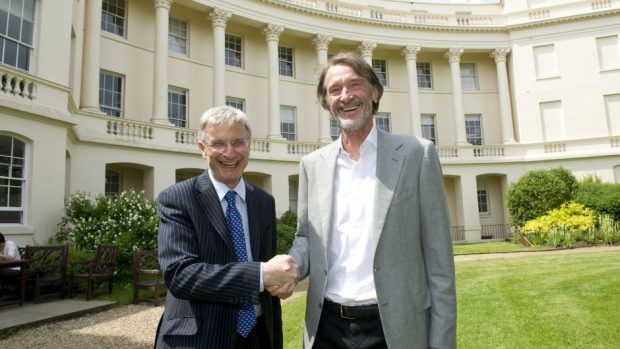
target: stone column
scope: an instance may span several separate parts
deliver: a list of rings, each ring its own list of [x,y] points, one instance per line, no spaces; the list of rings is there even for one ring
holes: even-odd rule
[[[421,50],[420,46],[409,45],[403,49],[402,54],[405,56],[408,76],[409,97],[411,125],[411,134],[418,136],[422,136],[420,116],[418,82],[416,61],[417,59],[417,53]]]
[[[510,51],[510,48],[497,48],[489,55],[495,59],[497,74],[499,98],[500,111],[503,142],[505,144],[515,143],[513,128],[513,124],[509,91],[508,75],[507,73],[506,60],[507,56]]]
[[[377,43],[365,41],[360,44],[358,48],[364,60],[371,66],[372,66],[372,60],[373,52],[377,45]]]
[[[152,116],[151,122],[156,124],[171,125],[169,121],[167,113],[168,105],[168,71],[167,67],[168,55],[168,42],[169,16],[170,6],[174,0],[154,0],[155,13],[156,19],[154,52],[154,60]]]
[[[217,8],[215,8],[209,13],[209,17],[212,21],[213,35],[213,106],[221,106],[225,105],[226,98],[225,97],[225,30],[227,21],[231,18],[232,14]]]
[[[102,4],[102,0],[85,1],[85,11],[84,34],[82,72],[80,102],[80,109],[91,112],[103,114],[100,110],[99,105],[99,85],[100,65],[99,61],[100,49],[100,33]]]
[[[332,36],[317,34],[313,40],[314,45],[316,46],[318,67],[317,68],[318,74],[321,73],[328,60],[327,56],[329,43],[332,41]],[[323,109],[319,101],[319,136],[318,141],[321,142],[328,143],[332,141],[330,133],[330,120],[331,116],[329,111]]]
[[[279,93],[279,75],[278,52],[278,46],[279,38],[284,29],[282,26],[275,25],[269,22],[263,29],[263,33],[266,37],[268,49],[268,93],[269,97],[268,104],[268,133],[267,137],[271,139],[283,139],[280,130],[280,116]]]
[[[445,53],[445,57],[449,59],[450,65],[451,77],[454,115],[455,119],[456,141],[456,145],[467,145],[468,143],[466,137],[464,112],[460,68],[460,58],[464,50],[461,48],[451,48]]]

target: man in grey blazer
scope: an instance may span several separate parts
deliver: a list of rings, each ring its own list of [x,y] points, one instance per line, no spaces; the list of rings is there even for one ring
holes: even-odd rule
[[[333,57],[323,70],[317,89],[318,102],[338,120],[341,130],[340,139],[302,158],[300,166],[298,206],[298,231],[290,254],[298,265],[300,278],[309,277],[304,336],[305,348],[390,348],[399,349],[454,348],[456,339],[456,303],[454,269],[449,219],[444,193],[442,171],[433,143],[422,138],[389,134],[378,129],[373,123],[373,115],[377,112],[383,88],[372,68],[358,55],[344,53]],[[269,290],[284,297],[288,296],[289,286]]]
[[[283,262],[281,256],[270,260],[276,253],[276,221],[274,200],[271,195],[244,181],[241,175],[248,162],[251,133],[247,118],[243,112],[229,107],[210,108],[201,118],[198,145],[210,168],[199,176],[176,184],[161,192],[158,198],[158,212],[160,219],[158,242],[159,259],[168,291],[164,310],[156,336],[155,348],[262,348],[281,349],[283,345],[280,300],[264,291],[264,287],[276,286],[295,278],[296,268]]]

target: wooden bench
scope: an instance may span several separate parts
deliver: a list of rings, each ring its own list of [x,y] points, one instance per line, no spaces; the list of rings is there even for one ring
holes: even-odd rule
[[[94,260],[81,261],[77,261],[70,263],[71,269],[71,275],[69,278],[69,295],[73,298],[74,287],[78,281],[82,281],[86,283],[85,290],[87,300],[90,300],[96,293],[96,287],[95,282],[106,281],[108,284],[108,293],[112,293],[114,281],[114,274],[117,261],[118,249],[118,245],[98,245]]]
[[[65,297],[66,292],[65,289],[67,277],[68,245],[55,245],[53,246],[26,246],[22,251],[22,258],[29,261],[26,268],[25,274],[26,288],[32,285],[34,296],[34,302],[38,304],[41,294],[41,290],[45,287],[53,286],[57,288],[57,292],[51,294],[58,294],[61,299]]]
[[[151,302],[156,306],[161,304],[162,291],[166,291],[164,282],[160,268],[157,253],[157,251],[133,251],[132,259],[133,279],[133,303],[135,304],[141,301],[147,302]],[[152,298],[140,297],[140,290],[150,290],[152,293]]]

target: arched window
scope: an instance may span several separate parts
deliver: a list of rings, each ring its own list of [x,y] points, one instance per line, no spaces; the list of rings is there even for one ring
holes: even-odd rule
[[[13,137],[5,135],[0,135],[0,224],[8,224],[13,223],[22,224],[24,215],[24,201],[26,188],[24,167],[25,163],[25,143]]]

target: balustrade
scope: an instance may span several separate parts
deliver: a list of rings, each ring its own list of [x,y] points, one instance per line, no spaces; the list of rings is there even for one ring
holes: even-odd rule
[[[26,74],[22,74],[15,71],[7,70],[4,68],[0,68],[0,90],[6,94],[10,94],[32,100],[36,99],[36,89],[37,87],[35,81]]]

